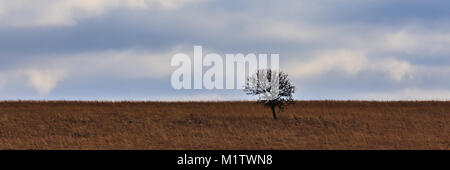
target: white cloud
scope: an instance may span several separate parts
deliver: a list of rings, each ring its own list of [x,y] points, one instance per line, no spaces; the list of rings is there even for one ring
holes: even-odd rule
[[[384,37],[387,43],[385,44],[386,46],[386,48],[390,48],[397,51],[408,51],[415,48],[420,44],[419,40],[415,37],[409,34],[408,32],[404,31],[398,31],[400,32],[390,33],[388,34]]]
[[[331,51],[319,53],[318,55],[307,61],[303,61],[296,59],[288,63],[296,63],[287,66],[288,71],[293,77],[304,78],[319,76],[327,72],[335,71],[339,71],[347,74],[352,76],[357,74],[363,71],[370,71],[381,72],[385,73],[390,76],[392,80],[399,81],[403,80],[406,76],[411,79],[414,72],[414,67],[405,61],[400,61],[396,59],[392,58],[376,59],[371,59],[366,56],[364,52],[360,52],[356,50],[337,50],[335,51]]]
[[[346,49],[360,51],[365,51],[366,53],[395,52],[400,52],[411,57],[429,57],[433,55],[446,55],[450,54],[450,32],[447,30],[441,30],[418,24],[407,24],[401,27],[387,27],[383,25],[358,24],[340,25],[335,25],[329,26],[312,24],[308,22],[303,22],[296,20],[275,20],[272,18],[258,18],[246,17],[248,24],[245,34],[250,35],[254,35],[258,37],[263,37],[269,40],[289,40],[300,45],[311,44],[317,44],[320,48],[314,50],[319,51],[341,49]]]
[[[42,70],[33,69],[26,71],[28,78],[29,83],[36,89],[38,93],[42,95],[46,95],[51,92],[51,90],[55,88],[60,81],[66,76],[66,72],[67,71],[58,69],[46,70]]]
[[[18,68],[10,70],[4,70],[0,71],[0,90],[7,90],[3,87],[17,86],[19,84],[27,84],[25,85],[34,88],[40,95],[46,95],[50,93],[59,83],[67,77],[67,69],[58,67],[49,66],[43,67],[36,67]]]
[[[368,63],[367,67],[371,70],[384,72],[390,75],[391,78],[396,81],[399,82],[406,78],[413,79],[414,77],[413,75],[416,69],[415,67],[410,64],[406,61],[400,61],[396,59],[392,58],[388,58],[380,61],[372,61],[375,63]]]
[[[427,31],[428,28],[414,28],[406,27],[398,30],[389,31],[380,33],[379,38],[375,39],[371,46],[372,50],[393,51],[402,52],[407,54],[411,56],[421,57],[418,55],[423,55],[422,57],[424,57],[436,54],[449,54],[450,52],[449,45],[450,47],[450,32]]]
[[[41,0],[37,1],[33,0],[0,0],[0,26],[4,25],[8,26],[21,27],[50,26],[70,26],[76,24],[78,20],[85,18],[93,17],[102,15],[113,9],[125,9],[134,10],[138,9],[143,10],[153,7],[164,9],[176,9],[187,3],[197,2],[201,0],[121,0]]]
[[[205,0],[152,0],[154,1],[149,1],[150,3],[157,4],[161,5],[163,8],[168,9],[174,9],[182,7],[184,4],[189,3],[195,3],[200,2]]]
[[[355,74],[361,70],[363,66],[367,63],[366,58],[362,53],[358,52],[353,52],[345,50],[339,50],[341,51],[329,52],[325,53],[313,58],[312,60],[304,62],[302,61],[297,61],[294,63],[301,63],[294,67],[296,68],[292,73],[297,76],[303,77],[320,75],[325,72],[336,69],[343,71],[349,74]]]
[[[169,75],[173,69],[170,65],[171,56],[176,52],[160,53],[151,53],[130,49],[119,51],[109,51],[85,53],[75,54],[66,56],[52,57],[46,60],[32,63],[27,63],[27,65],[19,66],[11,70],[2,70],[0,73],[0,87],[3,85],[12,85],[14,83],[23,82],[20,80],[24,80],[41,95],[48,95],[63,80],[72,76],[80,76],[84,77],[95,76],[109,76],[129,78],[158,78]]]

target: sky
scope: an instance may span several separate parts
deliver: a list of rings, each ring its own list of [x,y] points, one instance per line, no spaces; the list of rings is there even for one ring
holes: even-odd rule
[[[287,73],[296,87],[295,100],[450,100],[450,1],[446,0],[248,0],[42,0],[0,0],[0,100],[231,100],[252,100],[256,97],[246,96],[242,90],[174,90],[170,83],[171,74],[177,68],[170,65],[171,57],[178,52],[192,55],[194,45],[201,45],[204,51],[224,55],[230,53],[275,53],[280,55],[280,69]]]

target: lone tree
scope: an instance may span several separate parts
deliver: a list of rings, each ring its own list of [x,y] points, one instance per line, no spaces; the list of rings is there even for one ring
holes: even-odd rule
[[[275,108],[278,107],[280,111],[283,111],[286,106],[293,103],[293,99],[292,94],[295,92],[295,88],[292,83],[288,78],[288,74],[280,71],[274,71],[270,69],[262,69],[257,71],[255,74],[250,76],[247,80],[244,90],[246,94],[254,96],[257,95],[258,97],[258,103],[263,103],[266,107],[270,107],[272,111],[274,120],[278,119],[277,118]]]

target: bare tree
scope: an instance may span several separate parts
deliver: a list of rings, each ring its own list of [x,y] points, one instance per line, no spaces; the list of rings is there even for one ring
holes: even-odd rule
[[[270,107],[272,111],[274,120],[278,119],[277,118],[275,108],[278,107],[282,112],[287,104],[292,104],[294,100],[293,99],[292,95],[295,91],[295,88],[292,83],[289,79],[287,74],[283,72],[279,71],[274,71],[270,69],[262,69],[257,71],[254,75],[250,76],[247,80],[244,91],[249,95],[258,96],[258,103],[263,103],[266,107]]]

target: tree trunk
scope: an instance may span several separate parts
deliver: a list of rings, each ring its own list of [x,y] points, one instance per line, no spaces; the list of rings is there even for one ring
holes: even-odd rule
[[[275,106],[271,106],[271,108],[273,115],[273,119],[276,120],[277,120],[277,118],[275,110]]]

